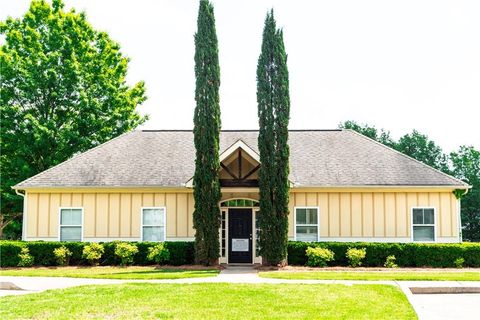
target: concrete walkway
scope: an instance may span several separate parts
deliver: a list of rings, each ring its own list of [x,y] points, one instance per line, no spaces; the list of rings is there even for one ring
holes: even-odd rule
[[[425,319],[457,319],[476,319],[480,311],[480,294],[412,294],[409,288],[414,287],[480,287],[480,281],[372,281],[350,280],[294,280],[263,278],[258,276],[258,271],[251,266],[229,266],[215,277],[176,279],[164,280],[131,280],[97,279],[50,277],[32,277],[0,276],[0,283],[10,283],[24,290],[0,290],[0,296],[34,293],[52,289],[59,289],[83,285],[93,285],[135,283],[217,283],[282,284],[286,283],[295,284],[341,284],[350,286],[356,284],[381,284],[397,286],[403,291],[417,313],[420,320]]]

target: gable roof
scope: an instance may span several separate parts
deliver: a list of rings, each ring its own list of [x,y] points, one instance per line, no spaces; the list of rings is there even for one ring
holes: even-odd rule
[[[195,151],[192,131],[180,130],[144,130],[130,132],[122,135],[32,177],[16,185],[15,189],[49,187],[184,187],[194,174]],[[467,184],[351,130],[291,130],[289,134],[290,156],[290,179],[294,187],[305,187],[406,186],[442,186],[468,188]],[[259,153],[257,145],[258,130],[222,130],[220,137],[220,153],[224,152],[230,147],[239,141],[255,153]]]

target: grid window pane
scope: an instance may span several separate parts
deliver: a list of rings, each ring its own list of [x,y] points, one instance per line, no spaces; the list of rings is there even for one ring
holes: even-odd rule
[[[424,209],[424,224],[434,224],[434,210],[432,209]]]
[[[146,225],[164,226],[164,210],[159,208],[155,208],[153,209],[143,209],[143,224]]]
[[[62,227],[64,226],[60,227],[60,241],[81,241],[81,235],[82,229],[80,226],[76,227]]]
[[[307,210],[305,209],[296,209],[296,223],[299,224],[307,224]]]
[[[163,241],[164,239],[164,227],[152,226],[144,226],[143,229],[143,235],[142,240],[145,241],[150,241],[154,242],[159,241]]]
[[[413,229],[413,240],[416,241],[434,241],[434,227],[432,226],[414,226]]]
[[[310,242],[314,242],[318,241],[318,227],[316,226],[297,226],[296,229],[296,239],[299,241]]]
[[[80,209],[61,209],[61,213],[60,222],[61,225],[81,225],[82,223],[82,210]]]
[[[305,210],[307,211],[306,214],[307,224],[317,224],[317,209],[313,208],[312,208]]]
[[[413,224],[423,224],[423,209],[413,209]]]

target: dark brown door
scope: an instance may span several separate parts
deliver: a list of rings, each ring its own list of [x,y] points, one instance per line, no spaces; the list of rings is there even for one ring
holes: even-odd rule
[[[252,263],[252,209],[234,209],[232,208],[228,210],[229,250],[229,263]]]

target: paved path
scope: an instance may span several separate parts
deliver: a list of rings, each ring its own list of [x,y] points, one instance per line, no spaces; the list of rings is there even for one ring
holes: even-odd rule
[[[258,276],[258,271],[251,267],[241,266],[229,266],[216,277],[194,278],[163,280],[126,280],[104,279],[67,278],[57,277],[26,277],[0,276],[0,282],[10,282],[25,290],[0,290],[0,296],[24,294],[40,292],[45,290],[66,288],[75,286],[101,284],[142,283],[247,283],[256,284],[261,283],[280,284],[284,283],[311,284],[342,284],[346,285],[363,284],[382,284],[399,286],[405,294],[417,313],[420,320],[426,319],[431,320],[447,320],[476,319],[480,313],[480,294],[411,294],[409,287],[464,287],[473,286],[480,287],[480,281],[372,281],[350,280],[294,280],[263,278]]]

